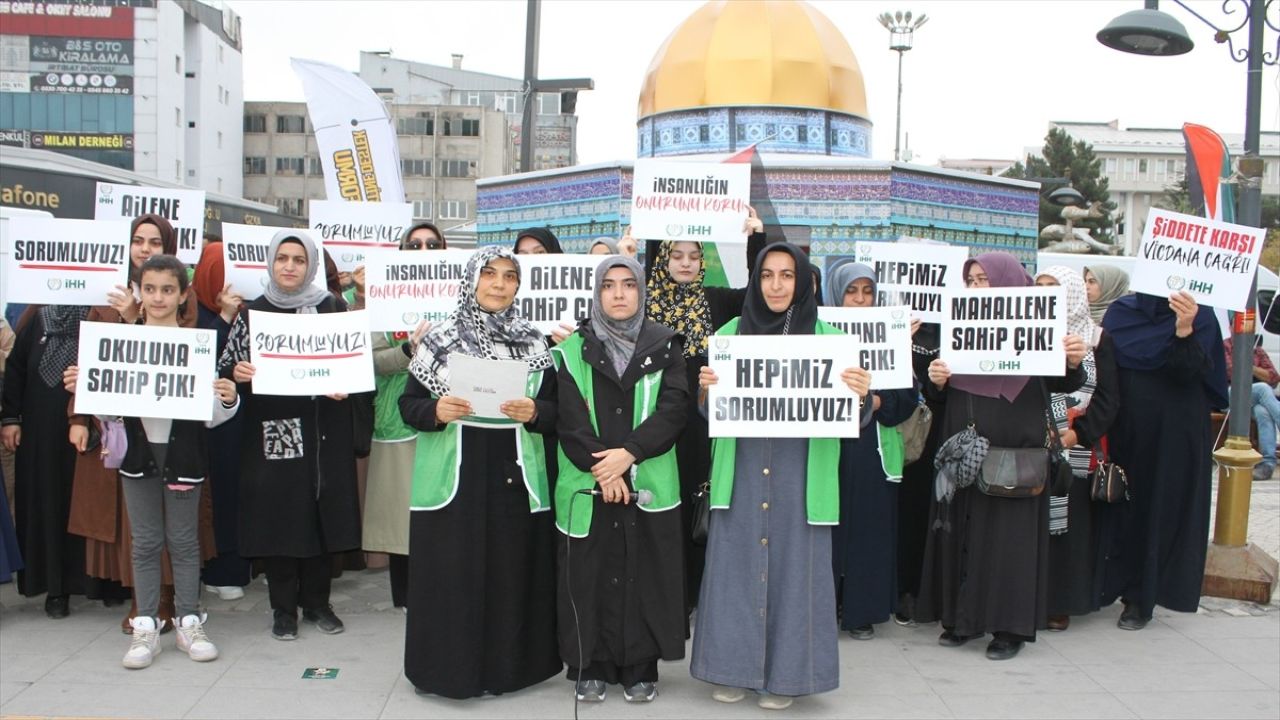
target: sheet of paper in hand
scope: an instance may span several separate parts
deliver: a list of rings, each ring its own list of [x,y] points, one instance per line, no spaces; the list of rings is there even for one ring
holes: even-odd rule
[[[844,369],[855,366],[851,359],[858,357],[859,344],[856,337],[848,335],[799,335],[795,336],[737,335],[710,337],[710,367],[717,373],[718,381],[709,391],[707,412],[710,437],[828,437],[853,438],[859,436],[860,398],[840,379]]]
[[[1060,287],[1027,287],[1023,288],[983,288],[958,291],[946,297],[948,316],[941,325],[941,356],[953,374],[1063,376],[1066,366],[1064,338],[1066,334],[1066,309],[1064,289]]]
[[[364,392],[375,389],[367,311],[359,311],[312,314],[279,313],[250,310],[249,315],[251,361],[256,369],[252,382],[253,393],[265,395],[306,396]]]
[[[472,414],[459,420],[462,424],[488,427],[519,424],[500,411],[501,403],[526,397],[529,369],[526,363],[516,360],[498,360],[472,357],[452,352],[449,356],[449,377],[450,395],[466,400],[472,404]]]
[[[208,421],[212,418],[214,396],[216,332],[212,330],[83,321],[80,329],[75,412],[79,414],[161,418]]]

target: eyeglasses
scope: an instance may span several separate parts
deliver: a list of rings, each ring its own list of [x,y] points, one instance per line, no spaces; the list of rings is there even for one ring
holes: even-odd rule
[[[445,249],[445,245],[444,241],[436,238],[432,238],[426,241],[426,249],[431,250]],[[405,242],[404,249],[409,250],[421,250],[423,247],[423,242],[418,239],[412,239]]]

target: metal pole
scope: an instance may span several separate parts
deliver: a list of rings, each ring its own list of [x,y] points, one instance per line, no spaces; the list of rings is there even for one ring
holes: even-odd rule
[[[540,11],[541,0],[528,0],[527,5],[525,57],[520,158],[520,172],[528,172],[534,169],[533,164],[535,137],[537,94],[535,87],[538,71],[538,58]]]
[[[1263,57],[1262,47],[1266,4],[1263,0],[1253,0],[1249,4],[1246,111],[1244,153],[1240,161],[1239,224],[1261,228],[1261,190],[1260,125]],[[1253,382],[1254,310],[1256,303],[1256,272],[1251,281],[1248,299],[1248,313],[1235,324],[1232,345],[1232,368],[1228,436],[1224,449],[1235,449],[1249,452],[1254,458],[1248,467],[1257,462],[1258,455],[1252,452],[1249,436],[1251,415],[1251,390]],[[1246,542],[1252,475],[1242,468],[1239,472],[1224,472],[1220,485],[1213,543],[1226,546],[1244,546]]]
[[[894,158],[895,162],[900,160],[901,119],[902,113],[901,107],[902,103],[902,93],[903,87],[902,76],[903,60],[904,50],[898,50],[899,55],[898,68],[897,103],[897,109],[895,131],[895,143]]]

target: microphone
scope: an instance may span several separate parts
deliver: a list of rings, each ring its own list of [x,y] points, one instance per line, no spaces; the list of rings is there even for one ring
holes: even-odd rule
[[[632,490],[632,503],[639,506],[646,506],[652,502],[654,498],[653,493],[645,488],[640,490]],[[576,492],[583,494],[587,494],[597,496],[602,496],[603,492],[598,489],[584,489]]]

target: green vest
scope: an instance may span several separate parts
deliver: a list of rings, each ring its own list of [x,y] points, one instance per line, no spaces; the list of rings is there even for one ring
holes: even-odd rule
[[[561,532],[576,538],[587,537],[592,522],[594,502],[589,495],[572,507],[572,528],[568,522],[571,506],[579,496],[576,491],[594,488],[596,483],[591,471],[581,471],[566,455],[560,443],[558,454],[560,469],[554,494],[557,526]],[[676,453],[673,448],[662,455],[644,460],[633,467],[632,483],[635,490],[647,490],[653,493],[653,501],[639,509],[650,512],[664,511],[678,506],[681,501]],[[559,368],[562,364],[573,378],[586,403],[593,430],[598,434],[599,430],[594,403],[594,370],[584,362],[582,354],[584,340],[582,334],[575,332],[551,352]],[[641,376],[634,388],[632,429],[636,428],[655,412],[664,369]]]
[[[439,432],[418,432],[415,454],[410,506],[410,510],[437,510],[448,505],[455,496],[459,480],[458,473],[463,451],[461,426],[456,422],[450,422]],[[528,432],[523,424],[512,421],[490,421],[495,428],[513,429],[517,437],[517,464],[521,467],[523,480],[529,495],[530,513],[551,510],[545,452],[542,436]],[[536,397],[541,385],[544,373],[540,371],[530,373],[526,387],[527,397]],[[474,482],[483,481],[473,477]]]
[[[418,432],[405,423],[399,412],[399,400],[407,384],[408,372],[402,371],[391,375],[375,375],[375,384],[376,389],[373,440],[381,442],[397,442],[411,440]],[[395,340],[394,333],[386,332],[386,338],[391,347],[398,347],[408,340]]]
[[[808,523],[812,525],[836,525],[839,521],[839,486],[838,475],[840,448],[839,438],[809,438],[806,478],[806,506]],[[715,438],[712,442],[710,504],[711,509],[728,509],[732,495],[736,457],[736,438]],[[845,334],[840,329],[818,320],[814,334]],[[735,335],[740,318],[735,318],[718,330],[716,335]]]
[[[876,423],[879,453],[887,481],[894,482],[901,482],[904,463],[904,445],[899,427],[887,427],[881,424]]]

